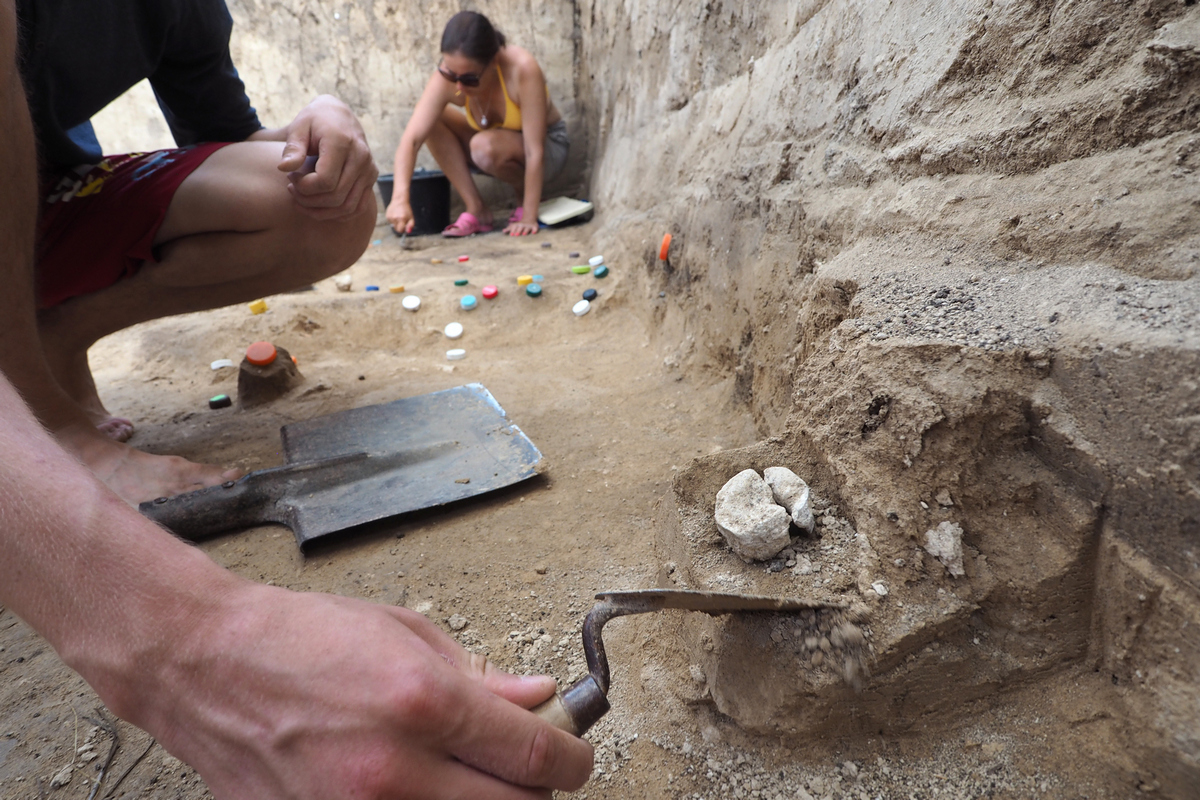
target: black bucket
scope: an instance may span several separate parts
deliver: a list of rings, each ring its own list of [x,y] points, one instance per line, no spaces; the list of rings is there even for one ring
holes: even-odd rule
[[[414,227],[411,235],[417,235],[439,233],[450,224],[450,183],[441,170],[416,169],[413,174],[410,192],[410,201],[414,217]],[[393,191],[394,182],[392,174],[379,175],[377,182],[385,208],[390,203]]]

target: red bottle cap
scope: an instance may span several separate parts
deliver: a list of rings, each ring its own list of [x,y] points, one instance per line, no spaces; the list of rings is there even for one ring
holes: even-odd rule
[[[460,262],[466,262],[469,260],[469,256],[465,255],[461,255],[463,256],[459,256],[457,260]]]
[[[277,351],[274,345],[269,342],[264,341],[260,341],[251,344],[247,349],[246,354],[246,360],[250,363],[257,366],[267,366],[274,362],[277,356]]]
[[[494,299],[498,294],[498,288],[494,285],[488,285],[483,288],[481,293],[485,299]]]

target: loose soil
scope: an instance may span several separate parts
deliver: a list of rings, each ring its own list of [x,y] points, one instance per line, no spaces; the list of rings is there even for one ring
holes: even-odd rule
[[[253,469],[280,464],[278,427],[288,422],[476,381],[486,386],[545,455],[543,474],[510,490],[321,544],[302,556],[288,530],[272,526],[221,536],[201,545],[215,560],[247,578],[306,591],[323,591],[407,606],[430,616],[465,645],[513,672],[553,674],[564,685],[585,673],[579,629],[595,592],[670,584],[655,545],[658,530],[676,516],[672,478],[696,459],[756,441],[755,423],[747,406],[735,403],[734,373],[677,369],[677,346],[648,324],[664,300],[635,280],[635,266],[613,259],[608,279],[575,276],[568,269],[589,255],[590,225],[519,240],[492,234],[457,242],[410,237],[407,249],[384,227],[351,274],[354,291],[339,293],[330,279],[307,291],[268,298],[269,311],[257,317],[241,306],[147,323],[104,340],[91,353],[99,390],[111,411],[137,420],[134,446]],[[613,671],[610,714],[588,734],[597,749],[596,772],[581,798],[1119,797],[1134,791],[1084,754],[1113,750],[1125,733],[1106,709],[1107,680],[1086,666],[1070,667],[1036,686],[976,703],[972,724],[950,731],[920,728],[905,735],[803,744],[744,733],[702,693],[678,642],[676,611],[663,616],[619,619],[604,631]],[[110,745],[108,734],[93,730],[99,701],[38,636],[8,610],[0,610],[0,798],[85,798]],[[268,338],[295,354],[306,381],[289,396],[260,409],[209,411],[205,400],[218,393],[236,394],[236,369],[210,370],[215,358],[239,359],[245,344]],[[196,773],[156,746],[132,769],[114,798],[208,798]],[[118,721],[121,742],[110,775],[121,775],[147,746],[146,734]],[[499,298],[463,313],[457,299],[491,282],[502,288]],[[514,279],[524,273],[545,275],[543,297],[527,298]],[[601,293],[588,316],[574,317],[570,307],[589,286]],[[418,313],[404,311],[395,284],[424,300]],[[441,331],[453,319],[464,323],[466,335],[451,344]],[[68,784],[51,790],[51,780],[76,763]],[[449,347],[466,348],[464,361],[447,361]],[[450,616],[461,615],[466,626],[452,632]],[[466,290],[452,285],[459,276],[471,280]]]

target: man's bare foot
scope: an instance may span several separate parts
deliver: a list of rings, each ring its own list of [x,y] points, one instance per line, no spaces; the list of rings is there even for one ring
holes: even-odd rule
[[[86,348],[81,350],[65,343],[70,340],[72,317],[56,308],[39,312],[39,330],[47,363],[55,379],[71,399],[82,409],[97,428],[108,437],[118,442],[126,442],[134,435],[133,421],[111,415],[100,400],[90,368]]]
[[[96,428],[102,433],[117,442],[126,442],[131,438],[134,432],[134,427],[132,421],[122,418],[109,416],[102,421],[96,424]],[[91,411],[86,409],[90,418],[92,417]]]
[[[179,457],[152,455],[114,441],[96,429],[80,422],[55,431],[56,438],[63,447],[82,461],[98,478],[123,499],[133,505],[160,497],[179,494],[237,479],[244,473],[237,469],[226,470],[214,465],[198,464]]]

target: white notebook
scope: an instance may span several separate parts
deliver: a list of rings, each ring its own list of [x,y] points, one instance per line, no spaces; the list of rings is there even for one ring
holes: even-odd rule
[[[548,225],[555,225],[593,210],[593,203],[565,197],[561,197],[541,202],[538,208],[538,220]]]

